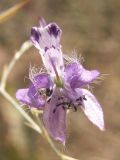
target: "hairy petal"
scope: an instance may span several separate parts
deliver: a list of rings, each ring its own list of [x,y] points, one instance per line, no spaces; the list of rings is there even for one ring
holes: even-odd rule
[[[78,80],[80,77],[81,72],[82,74],[83,66],[75,62],[72,63],[69,63],[65,68],[65,80],[68,84],[69,82],[69,86],[70,84],[71,88],[75,89],[73,88],[77,88],[75,86],[80,82]]]
[[[39,73],[41,74],[37,74],[32,77],[32,81],[33,83],[36,88],[36,89],[45,88],[50,88],[54,85],[53,84],[51,80],[49,75],[45,73]]]
[[[72,78],[70,77],[76,76],[74,75],[78,75],[78,72],[80,74],[82,72],[83,68],[83,66],[79,64],[74,62],[75,63],[69,63],[65,68],[65,72],[68,80]]]
[[[73,62],[75,63],[68,64],[65,69],[66,78],[67,80],[70,84],[71,88],[73,88],[73,89],[81,87],[90,83],[94,81],[100,74],[98,70],[93,70],[89,71],[84,68],[83,67],[81,64],[77,63]]]
[[[29,88],[21,89],[17,90],[16,94],[16,98],[21,102],[26,105],[28,105],[28,106],[42,109],[44,106],[45,102],[43,98],[38,94],[34,86],[35,85],[31,85]]]
[[[21,102],[24,104],[29,105],[31,105],[31,100],[29,96],[28,97],[28,92],[29,88],[24,88],[26,89],[18,89],[16,93],[16,98]]]
[[[43,116],[43,120],[45,127],[50,135],[56,140],[58,140],[62,142],[63,144],[65,143],[66,133],[65,134],[66,130],[66,112],[61,106],[56,109],[54,113],[54,109],[55,109],[57,104],[59,103],[58,101],[58,97],[59,93],[56,91],[55,90],[52,96],[52,98],[50,102],[51,103],[46,103],[44,110]]]
[[[104,121],[103,112],[101,107],[99,103],[95,97],[92,93],[85,89],[81,89],[83,93],[84,97],[85,95],[86,100],[83,100],[83,106],[81,107],[88,119],[94,124],[102,130],[104,130]]]
[[[97,70],[93,70],[89,71],[85,69],[84,68],[80,76],[81,83],[85,84],[89,84],[90,83],[97,78],[100,74],[101,73]]]

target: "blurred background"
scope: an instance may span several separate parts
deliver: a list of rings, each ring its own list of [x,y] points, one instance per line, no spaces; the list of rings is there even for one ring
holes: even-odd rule
[[[55,142],[56,146],[64,153],[79,159],[80,160],[120,160],[120,85],[120,12],[120,0],[81,0],[77,1],[73,0],[32,0],[22,8],[13,16],[0,24],[0,66],[1,70],[0,75],[2,74],[3,66],[11,60],[14,54],[20,47],[22,43],[30,38],[30,31],[32,26],[38,25],[38,17],[42,16],[49,22],[56,22],[61,27],[63,32],[62,37],[62,48],[64,53],[71,54],[73,50],[82,55],[85,59],[84,66],[89,69],[98,69],[104,74],[108,74],[102,82],[98,85],[94,85],[94,93],[103,107],[105,119],[106,131],[102,132],[88,121],[84,114],[79,111],[77,112],[71,112],[68,117],[68,131],[66,147],[61,146],[58,142]],[[59,159],[42,137],[24,124],[24,120],[18,112],[0,95],[0,160],[59,160]],[[17,64],[9,77],[7,89],[12,96],[15,97],[15,93],[18,88],[23,88],[29,85],[28,75],[29,73],[29,65],[41,66],[41,60],[37,50],[33,46],[21,59]],[[0,0],[0,11],[1,13],[5,11],[20,2],[20,0]]]

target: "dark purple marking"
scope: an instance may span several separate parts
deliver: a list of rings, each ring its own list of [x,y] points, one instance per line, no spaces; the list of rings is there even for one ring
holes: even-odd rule
[[[53,36],[57,37],[60,31],[56,24],[51,24],[51,26],[50,26],[48,31],[50,35],[55,35]]]
[[[39,42],[40,36],[41,36],[40,32],[36,30],[33,28],[31,30],[31,34],[35,41]]]
[[[55,50],[55,46],[53,45],[52,46]]]
[[[83,99],[81,98],[83,97],[79,97],[79,98],[75,100],[79,102],[80,100],[82,102]]]
[[[48,47],[45,47],[45,53],[48,49]]]

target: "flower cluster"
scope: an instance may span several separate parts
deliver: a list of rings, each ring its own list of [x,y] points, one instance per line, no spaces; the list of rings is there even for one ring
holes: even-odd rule
[[[55,23],[46,24],[45,19],[41,18],[39,27],[33,27],[31,30],[31,40],[34,46],[38,49],[42,59],[45,69],[46,67],[46,72],[36,73],[31,76],[31,83],[29,87],[30,88],[20,89],[16,92],[16,97],[19,101],[28,106],[43,110],[43,119],[44,125],[48,132],[55,140],[58,140],[65,144],[66,136],[66,113],[68,109],[72,109],[76,112],[79,106],[91,122],[97,126],[102,130],[104,130],[104,123],[103,112],[101,107],[99,103],[93,94],[88,90],[84,87],[89,84],[95,80],[100,74],[98,70],[92,70],[90,71],[85,69],[81,63],[75,59],[66,64],[65,64],[63,60],[63,56],[60,43],[60,40],[62,32],[58,25]]]

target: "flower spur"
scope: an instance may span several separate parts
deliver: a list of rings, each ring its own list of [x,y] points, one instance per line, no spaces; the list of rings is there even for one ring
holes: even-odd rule
[[[104,130],[104,123],[103,112],[101,107],[99,103],[93,94],[88,90],[83,88],[98,78],[100,74],[98,70],[92,70],[90,71],[85,69],[82,64],[75,60],[65,65],[63,60],[63,56],[60,43],[60,40],[62,32],[58,25],[55,23],[51,23],[47,25],[44,19],[40,19],[40,27],[33,27],[31,31],[31,40],[34,46],[38,49],[42,59],[45,69],[46,67],[46,72],[40,73],[36,73],[32,75],[30,87],[23,89],[19,89],[16,93],[16,97],[19,101],[28,106],[43,110],[43,119],[44,125],[48,132],[55,140],[60,140],[64,145],[66,138],[66,115],[67,109],[73,108],[76,112],[79,105],[89,120],[98,127],[102,130]]]

